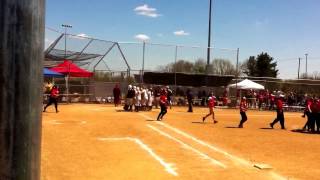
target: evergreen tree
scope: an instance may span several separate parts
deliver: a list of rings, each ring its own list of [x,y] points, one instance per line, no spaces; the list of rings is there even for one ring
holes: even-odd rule
[[[259,77],[274,77],[276,78],[278,74],[278,70],[276,69],[277,63],[278,62],[273,62],[274,59],[266,53],[262,53],[257,56],[256,72],[256,76]]]
[[[261,52],[263,53],[260,54],[256,56],[258,57],[250,56],[249,58],[244,64],[243,73],[249,76],[258,77],[277,77],[278,73],[278,69],[276,69],[277,65],[277,62],[273,62],[273,57],[272,57],[266,53]]]

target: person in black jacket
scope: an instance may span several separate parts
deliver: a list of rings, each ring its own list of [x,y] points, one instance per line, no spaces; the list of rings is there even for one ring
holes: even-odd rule
[[[188,107],[188,112],[193,112],[193,94],[191,90],[192,89],[188,89],[187,91],[187,95]]]
[[[170,86],[166,86],[167,98],[168,104],[171,110],[172,106],[172,101],[173,91],[168,87]]]
[[[132,108],[133,103],[133,99],[135,95],[135,92],[131,84],[130,86],[129,84],[128,89],[127,95],[126,97],[126,101],[127,101],[125,106],[124,109],[130,111],[134,110]]]

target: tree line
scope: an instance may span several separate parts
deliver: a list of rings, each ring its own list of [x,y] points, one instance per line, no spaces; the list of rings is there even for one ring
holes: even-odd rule
[[[166,72],[175,72],[188,73],[203,74],[207,72],[208,74],[223,75],[246,76],[255,77],[268,77],[277,78],[279,74],[279,70],[277,68],[277,61],[271,56],[267,53],[263,52],[255,56],[251,56],[243,62],[238,64],[238,71],[236,66],[236,62],[233,62],[228,59],[213,59],[209,65],[207,66],[206,60],[200,58],[193,62],[187,60],[181,59],[174,63],[175,62],[162,66],[157,66],[156,69],[157,71]],[[113,75],[112,73],[104,72],[100,72],[95,74],[95,79],[99,81],[121,81],[125,80],[124,75]],[[300,76],[301,79],[320,79],[320,72],[315,72],[311,74],[305,74],[305,73]],[[131,78],[130,81],[134,81]]]
[[[225,75],[231,75],[240,76],[244,75],[256,77],[272,77],[276,78],[278,75],[277,63],[271,56],[266,53],[262,53],[256,56],[251,56],[246,60],[238,65],[238,69],[237,71],[236,63],[232,63],[229,59],[215,59],[207,66],[205,59],[197,59],[194,63],[186,60],[179,60],[175,63],[171,63],[164,66],[158,66],[157,70],[165,72],[176,72],[199,73],[205,73],[207,68],[208,74]]]

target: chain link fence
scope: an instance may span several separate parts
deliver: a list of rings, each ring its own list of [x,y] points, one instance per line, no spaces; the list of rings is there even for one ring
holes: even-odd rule
[[[112,90],[115,84],[119,83],[124,96],[128,84],[144,84],[143,73],[148,72],[179,73],[229,75],[233,75],[237,78],[240,74],[239,59],[239,49],[229,49],[209,48],[211,57],[208,66],[207,57],[208,48],[206,47],[165,44],[159,44],[144,42],[118,42],[108,41],[82,36],[53,32],[54,35],[46,35],[46,37],[55,38],[55,41],[46,40],[50,45],[46,43],[47,48],[45,52],[45,67],[53,67],[67,58],[80,67],[89,71],[94,72],[94,76],[90,78],[70,78],[69,83],[69,95],[72,97],[70,101],[79,101],[83,102],[96,101],[108,101],[112,95]],[[291,90],[313,94],[319,90],[319,82],[301,81],[285,81],[278,79],[262,78],[254,80],[262,84],[271,91],[280,89],[286,91],[291,91]],[[212,88],[208,87],[195,88],[195,94],[200,94],[200,91],[213,91],[217,94],[224,94],[225,87]],[[60,87],[63,94],[67,93],[64,79],[54,79]],[[187,87],[180,87],[175,84],[169,84],[174,87],[175,91],[184,91]],[[47,29],[45,33],[53,31]],[[309,62],[314,65],[314,60]],[[284,64],[279,63],[280,67]]]

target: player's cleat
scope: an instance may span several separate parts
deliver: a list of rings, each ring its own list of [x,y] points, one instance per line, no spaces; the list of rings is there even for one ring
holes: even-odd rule
[[[243,125],[239,125],[238,128],[243,128]]]
[[[214,124],[218,123],[218,121],[214,120]]]
[[[274,124],[270,123],[270,126],[273,130],[273,125]]]
[[[205,117],[203,117],[202,119],[203,123],[205,121]]]

